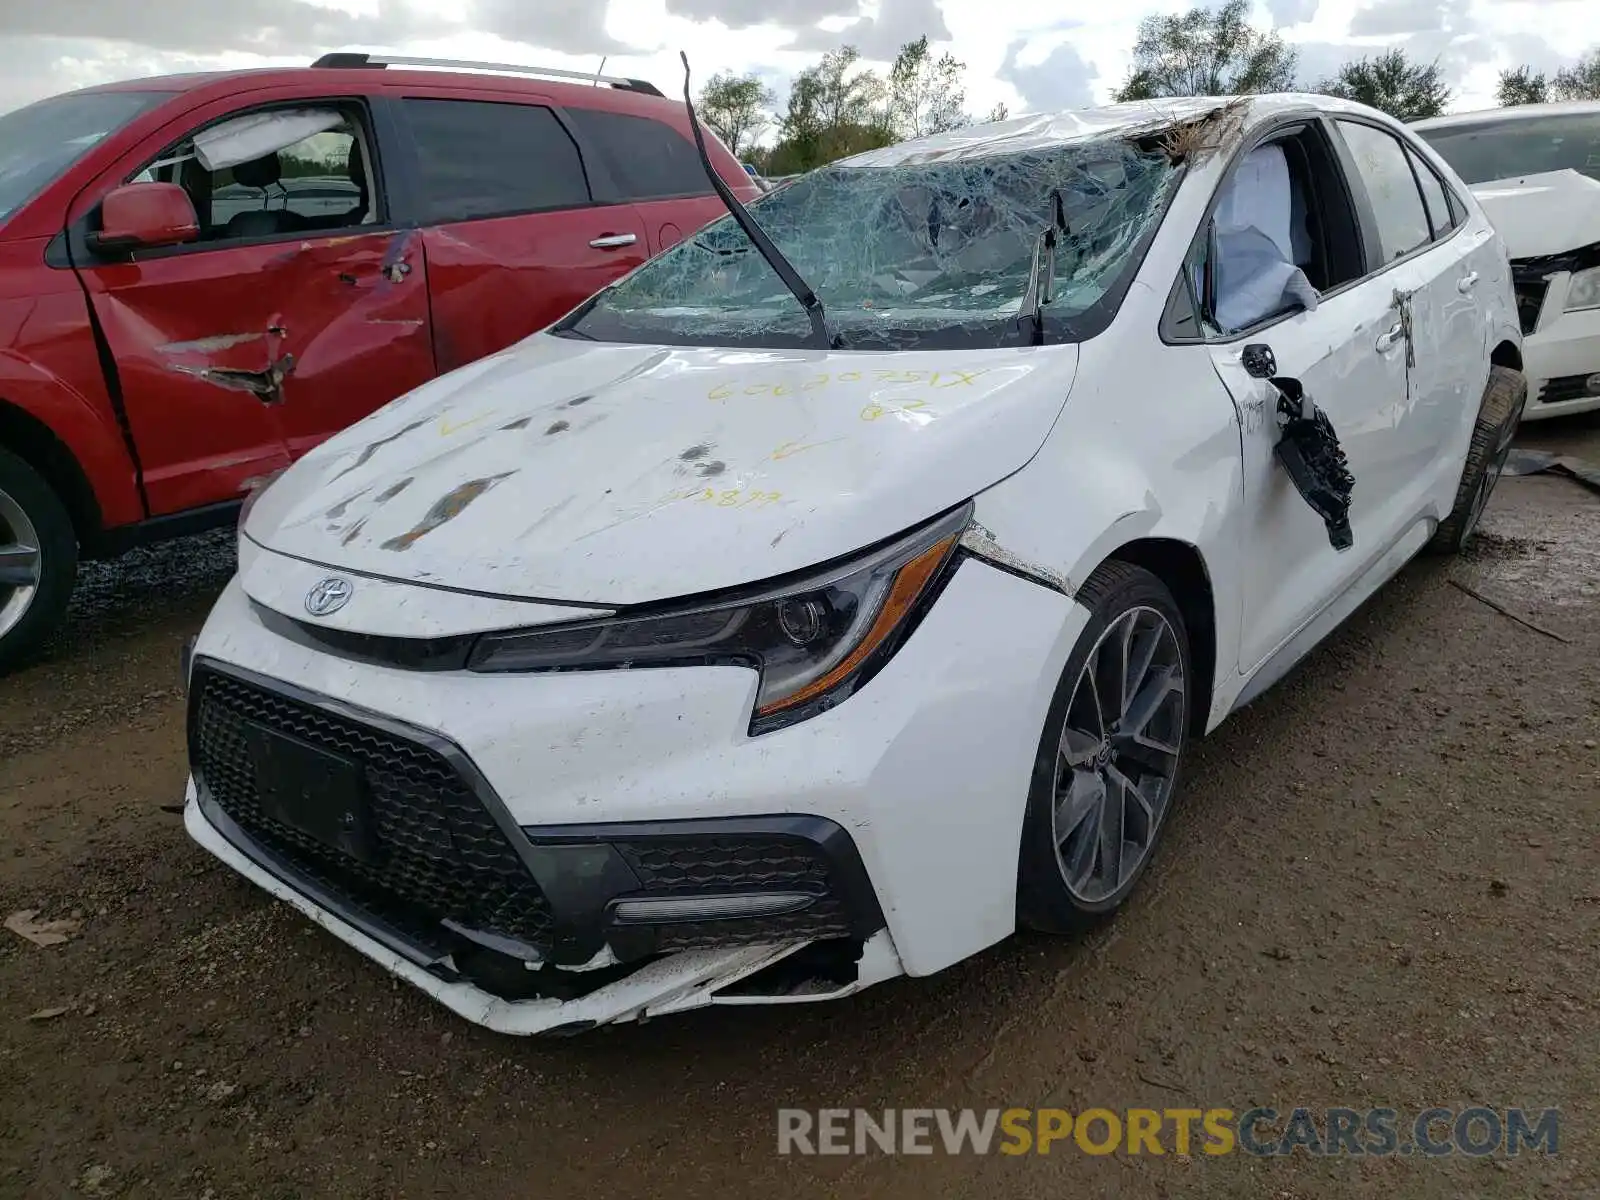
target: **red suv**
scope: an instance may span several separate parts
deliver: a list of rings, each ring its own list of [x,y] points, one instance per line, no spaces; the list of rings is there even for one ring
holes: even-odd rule
[[[160,77],[73,92],[0,116],[0,668],[40,644],[62,617],[81,557],[109,557],[131,546],[227,523],[250,488],[335,432],[433,377],[518,341],[723,211],[699,160],[686,107],[639,80],[337,53],[306,68]],[[743,199],[760,191],[725,147],[707,133],[717,171]]]

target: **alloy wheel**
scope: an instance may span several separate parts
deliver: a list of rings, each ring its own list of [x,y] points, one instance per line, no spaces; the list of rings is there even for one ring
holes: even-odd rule
[[[1067,889],[1080,903],[1097,904],[1115,896],[1139,870],[1152,849],[1172,795],[1188,713],[1186,685],[1178,634],[1160,610],[1142,606],[1124,611],[1102,632],[1088,655],[1068,705],[1056,761],[1052,828],[1058,863]]]
[[[18,502],[5,491],[0,489],[0,638],[4,637],[20,623],[31,606],[38,591],[42,576],[42,557],[39,538],[34,526]]]

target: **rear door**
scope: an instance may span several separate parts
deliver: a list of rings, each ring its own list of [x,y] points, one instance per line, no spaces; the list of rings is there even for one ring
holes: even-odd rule
[[[1480,229],[1459,229],[1461,210],[1453,212],[1440,178],[1390,130],[1371,122],[1342,118],[1332,122],[1347,150],[1347,162],[1369,201],[1374,225],[1375,261],[1389,290],[1398,295],[1410,339],[1407,405],[1394,432],[1398,503],[1410,517],[1424,507],[1445,471],[1451,500],[1459,477],[1460,452],[1477,412],[1486,380],[1488,327],[1479,301],[1484,251],[1491,250],[1492,232],[1485,221]]]
[[[258,478],[434,374],[422,258],[410,250],[412,234],[393,228],[370,156],[350,149],[371,146],[371,115],[360,98],[295,96],[264,104],[225,99],[185,115],[124,158],[80,197],[72,224],[73,256],[115,366],[123,408],[137,448],[151,516],[237,499]],[[202,233],[194,243],[121,256],[97,255],[83,237],[105,193],[118,185],[156,180],[181,183],[195,204]],[[330,109],[345,118],[341,124],[271,153],[272,170],[205,169],[194,155],[193,135],[236,117],[284,110],[285,103],[295,110]]]
[[[420,228],[431,293],[434,351],[440,371],[447,371],[509,346],[554,322],[592,294],[646,260],[649,244],[643,220],[631,204],[597,202],[577,143],[555,107],[530,98],[483,100],[446,87],[394,89],[406,140],[407,193],[413,220]]]

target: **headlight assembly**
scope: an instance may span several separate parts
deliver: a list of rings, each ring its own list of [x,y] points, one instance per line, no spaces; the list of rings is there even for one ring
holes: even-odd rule
[[[760,677],[750,733],[761,733],[802,720],[842,701],[895,650],[936,589],[968,523],[972,506],[967,505],[889,544],[827,571],[726,601],[482,637],[475,647],[468,668],[481,672],[529,672],[707,664],[740,665],[756,670]]]
[[[1593,267],[1575,272],[1570,277],[1567,295],[1564,307],[1566,312],[1600,308],[1600,267]]]

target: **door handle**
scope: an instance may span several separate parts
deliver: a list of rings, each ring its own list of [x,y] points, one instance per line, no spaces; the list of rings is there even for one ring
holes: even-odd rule
[[[1404,336],[1404,326],[1403,322],[1396,322],[1393,327],[1376,339],[1376,348],[1379,353],[1386,353],[1396,345]]]
[[[590,241],[589,246],[596,249],[608,249],[621,248],[633,245],[638,241],[637,235],[632,233],[602,235]]]
[[[1457,284],[1457,288],[1460,293],[1465,294],[1469,293],[1475,286],[1479,278],[1478,272],[1473,271],[1458,280]]]
[[[392,283],[399,283],[411,272],[410,264],[403,262],[395,262],[382,267],[382,275]]]

